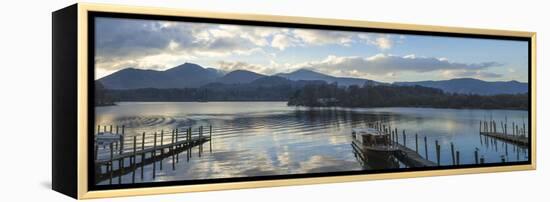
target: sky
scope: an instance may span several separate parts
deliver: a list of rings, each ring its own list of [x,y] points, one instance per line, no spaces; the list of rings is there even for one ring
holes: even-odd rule
[[[97,79],[126,68],[150,69],[162,71],[188,62],[198,64],[204,67],[220,69],[227,72],[235,70],[247,70],[267,75],[290,72],[304,68],[334,76],[362,78],[384,82],[407,81],[440,80],[456,78],[474,78],[490,81],[513,81],[528,82],[528,43],[524,41],[412,35],[288,28],[218,24],[172,21],[146,20],[98,17],[95,23],[95,70]]]

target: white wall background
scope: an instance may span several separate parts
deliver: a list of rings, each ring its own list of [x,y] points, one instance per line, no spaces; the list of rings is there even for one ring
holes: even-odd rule
[[[417,201],[539,201],[548,196],[548,181],[550,177],[548,139],[546,131],[550,130],[550,126],[544,123],[548,121],[549,106],[544,104],[550,102],[546,89],[549,85],[546,54],[549,49],[550,27],[547,20],[550,16],[544,1],[527,0],[517,1],[490,1],[468,0],[454,1],[422,0],[404,1],[390,0],[368,1],[334,0],[330,1],[273,0],[265,1],[241,0],[225,1],[205,0],[107,1],[95,1],[96,2],[234,12],[350,19],[390,22],[534,31],[538,32],[538,110],[538,170],[534,171],[392,180],[254,189],[181,194],[102,199],[106,201],[284,201],[341,201],[345,200],[398,201],[410,200]],[[0,195],[1,201],[69,201],[69,198],[50,190],[51,180],[51,12],[74,3],[74,1],[57,0],[53,1],[5,1],[0,12],[0,93]],[[22,144],[30,150],[20,150]]]

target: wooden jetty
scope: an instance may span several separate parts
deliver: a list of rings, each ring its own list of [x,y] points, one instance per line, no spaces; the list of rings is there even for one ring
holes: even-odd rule
[[[435,154],[429,154],[428,149],[429,148],[428,137],[426,136],[419,138],[419,134],[414,134],[414,136],[406,134],[405,130],[402,130],[402,134],[400,135],[397,128],[392,128],[391,125],[380,122],[376,122],[372,123],[367,123],[368,127],[373,128],[385,136],[388,140],[386,144],[395,148],[392,155],[408,167],[426,167],[441,166],[441,146],[438,140],[435,140]],[[450,165],[460,165],[460,152],[451,141],[450,146],[451,161]],[[477,147],[474,152],[474,160],[475,164],[485,164],[485,159],[483,155],[479,156],[479,150]],[[415,141],[407,141],[408,138],[413,138]],[[414,145],[407,145],[407,143],[412,144]],[[425,150],[422,153],[421,149]]]
[[[399,136],[396,129],[394,130],[381,124],[372,125],[371,123],[370,128],[372,128],[379,132],[377,133],[383,134],[386,138],[386,147],[393,148],[387,152],[397,159],[408,167],[426,167],[437,166],[438,164],[431,161],[427,159],[422,157],[418,152],[418,135],[415,135],[416,144],[415,145],[416,151],[411,149],[406,146],[406,135],[404,130],[403,132],[402,141],[403,145],[399,143]],[[357,147],[359,145],[353,145]],[[353,144],[358,144],[354,142]]]
[[[421,156],[415,151],[411,149],[400,144],[395,145],[399,148],[399,151],[394,154],[396,158],[409,167],[428,167],[437,166],[437,164],[424,158]]]
[[[529,146],[529,140],[526,133],[525,125],[524,123],[522,128],[519,127],[518,124],[512,123],[512,129],[510,134],[508,128],[508,123],[501,122],[501,130],[499,133],[496,121],[490,120],[492,121],[480,121],[480,129],[479,133],[482,135],[494,138],[521,146]]]
[[[203,144],[210,141],[210,152],[212,152],[212,126],[209,127],[208,135],[205,135],[203,126],[201,126],[194,132],[192,128],[186,128],[182,130],[174,129],[165,134],[163,130],[146,135],[145,132],[140,135],[134,135],[130,137],[133,141],[129,144],[125,142],[124,125],[122,128],[122,133],[119,133],[119,126],[116,127],[116,133],[111,125],[109,131],[104,125],[104,132],[98,132],[102,127],[98,126],[94,155],[96,183],[107,180],[109,180],[109,184],[113,184],[113,178],[118,177],[118,184],[121,184],[122,176],[127,174],[132,173],[132,178],[131,183],[135,182],[136,174],[136,170],[141,169],[140,176],[142,180],[144,176],[144,167],[153,163],[153,178],[156,178],[157,162],[172,157],[172,169],[175,169],[175,164],[180,161],[179,154],[186,151],[187,157],[187,162],[192,156],[192,148],[198,147],[198,155],[201,156],[203,152]],[[107,139],[114,139],[111,137],[120,137],[118,142],[114,141],[108,142],[109,148],[103,150],[108,150],[108,157],[98,158],[98,139],[102,139],[102,136],[107,136]],[[160,170],[164,169],[161,161],[159,164]],[[141,137],[138,143],[138,137]]]

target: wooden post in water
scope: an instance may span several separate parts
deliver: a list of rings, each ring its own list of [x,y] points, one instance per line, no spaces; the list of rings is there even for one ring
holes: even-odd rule
[[[210,143],[209,141],[210,144],[209,149],[211,154],[212,152],[212,125],[211,124],[209,130],[209,134],[210,140],[209,138]]]
[[[418,152],[418,135],[419,134],[415,133],[415,150],[417,154]]]
[[[172,146],[170,147],[170,151],[172,154],[172,167],[174,171],[175,169],[175,155],[174,153],[176,152],[175,147],[175,131],[173,128],[172,132],[172,136],[171,141]]]
[[[131,161],[132,165],[132,183],[135,183],[135,178],[136,162],[136,156],[137,136],[134,136],[133,139],[133,152],[132,163]]]
[[[163,168],[163,164],[162,166],[163,163],[162,161],[163,159],[164,152],[163,143],[163,130],[161,130],[161,140],[160,144],[161,148],[161,155],[160,166],[160,170],[164,169]]]
[[[203,156],[202,155],[202,141],[201,143],[202,137],[202,126],[200,126],[199,129],[199,157]]]
[[[425,152],[425,157],[428,161],[429,160],[428,153],[428,149],[427,138],[428,137],[424,136],[424,140]]]
[[[475,164],[478,164],[479,163],[478,154],[478,150],[480,149],[476,148],[475,149],[474,156],[475,160]]]
[[[455,154],[454,142],[453,144],[451,141],[451,149],[452,161],[452,165],[456,165]]]
[[[192,143],[193,145],[192,138],[192,129],[191,127],[189,128],[189,132],[188,145],[187,143],[189,154],[189,158],[192,158]]]
[[[153,179],[156,177],[156,154],[157,134],[155,131],[154,136],[153,145],[153,149],[151,154],[151,158],[153,163],[153,175],[152,173]]]
[[[175,130],[175,140],[176,138],[175,143],[176,141],[175,149],[178,149],[180,144],[178,141],[178,138],[179,130],[177,127]],[[176,151],[176,163],[180,162],[179,161],[179,152]]]
[[[406,148],[406,134],[404,129],[403,132],[403,144]]]
[[[456,165],[460,165],[460,153],[457,149],[456,154]]]
[[[395,131],[396,143],[399,144],[399,137],[397,128],[395,128]]]
[[[145,154],[146,153],[142,152],[140,161],[141,165],[141,179],[145,178],[144,177],[144,162]],[[145,132],[143,132],[142,137],[141,151],[144,151],[145,141]]]
[[[505,156],[503,155],[501,155],[501,162],[504,163],[505,163],[506,159],[505,161]]]
[[[479,130],[480,134],[482,131],[482,122],[480,119]]]
[[[435,141],[436,151],[436,158],[437,164],[439,167],[440,163],[440,146],[438,142],[438,140]]]
[[[113,172],[113,143],[110,143],[110,153],[109,170],[110,175],[109,180],[109,184],[112,184]]]
[[[484,157],[485,156],[481,155],[480,162],[480,164],[484,164]]]

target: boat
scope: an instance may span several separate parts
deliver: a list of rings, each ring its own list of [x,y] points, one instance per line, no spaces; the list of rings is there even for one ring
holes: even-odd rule
[[[352,131],[352,138],[353,140],[352,145],[354,149],[361,153],[362,156],[368,161],[372,163],[381,164],[386,164],[393,165],[395,160],[394,153],[398,152],[399,148],[395,145],[393,145],[390,141],[389,135],[382,132],[373,128],[353,128]]]

